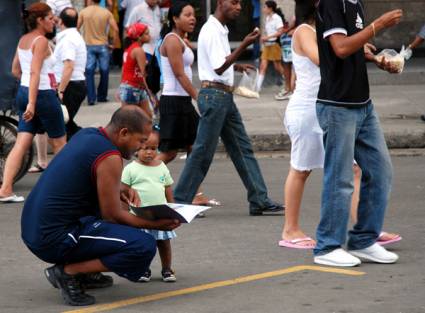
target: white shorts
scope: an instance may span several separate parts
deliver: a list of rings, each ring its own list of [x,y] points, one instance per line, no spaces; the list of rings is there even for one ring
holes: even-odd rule
[[[324,160],[323,133],[317,119],[315,105],[310,108],[305,110],[287,110],[285,114],[284,124],[291,141],[291,159],[290,163],[292,168],[299,171],[309,171],[316,168],[323,168]]]

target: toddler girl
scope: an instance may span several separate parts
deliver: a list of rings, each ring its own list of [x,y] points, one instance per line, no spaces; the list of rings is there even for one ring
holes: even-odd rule
[[[126,166],[123,171],[122,178],[122,182],[137,191],[142,202],[142,206],[146,206],[164,204],[168,202],[174,202],[171,185],[173,184],[173,180],[167,167],[162,161],[155,159],[158,147],[158,142],[155,136],[150,136],[137,153],[137,159]],[[172,258],[170,239],[175,238],[176,235],[174,231],[148,230],[142,229],[151,234],[157,241],[157,245],[161,260],[162,266],[162,278],[164,282],[175,282],[176,278],[171,267],[171,256]],[[140,279],[141,282],[148,282],[151,278],[151,272],[149,269]]]

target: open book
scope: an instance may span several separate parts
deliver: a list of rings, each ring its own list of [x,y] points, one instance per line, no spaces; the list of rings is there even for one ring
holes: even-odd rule
[[[205,206],[200,206],[183,204],[173,203],[166,203],[168,204],[157,205],[142,207],[138,207],[130,206],[130,209],[138,216],[149,220],[168,219],[174,219],[178,220],[182,223],[190,223],[194,219],[196,215],[210,208],[211,207]]]

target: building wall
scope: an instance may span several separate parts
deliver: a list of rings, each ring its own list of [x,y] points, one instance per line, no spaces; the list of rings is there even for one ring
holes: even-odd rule
[[[393,0],[363,0],[365,6],[366,18],[366,22],[369,23],[387,11],[400,8],[403,10],[404,14],[402,21],[398,26],[388,29],[379,33],[377,37],[373,41],[377,46],[379,48],[395,48],[399,49],[403,44],[406,45],[412,41],[417,33],[425,22],[425,0],[403,0],[399,1]],[[282,10],[287,18],[294,15],[295,1],[291,0],[276,0],[277,4]],[[425,50],[425,43],[421,48],[421,50]]]
[[[371,22],[387,11],[400,8],[403,10],[404,15],[399,25],[381,32],[375,39],[374,42],[379,48],[400,48],[402,44],[406,45],[412,41],[420,29],[425,23],[425,0],[406,0],[402,1],[386,0],[365,0],[365,6],[367,23]],[[421,50],[425,49],[423,45]]]

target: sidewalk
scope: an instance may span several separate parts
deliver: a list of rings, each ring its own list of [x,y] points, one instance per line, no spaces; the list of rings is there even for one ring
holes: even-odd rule
[[[425,122],[420,121],[420,115],[425,113],[425,59],[413,59],[407,63],[404,73],[397,75],[392,75],[384,72],[371,65],[369,69],[369,76],[371,83],[371,97],[378,112],[388,145],[390,149],[409,148],[425,148]],[[289,138],[283,126],[284,111],[289,101],[276,101],[273,95],[280,90],[278,86],[270,86],[263,89],[260,99],[251,99],[235,96],[235,100],[241,113],[248,133],[251,138],[255,151],[286,151],[290,149],[290,143]],[[77,116],[77,122],[83,126],[100,126],[106,124],[114,110],[119,107],[119,103],[115,102],[100,104],[91,107],[83,106]],[[113,71],[110,76],[109,100],[116,101],[114,95],[117,91],[120,75],[119,71]],[[195,85],[200,84],[195,71],[194,76]]]

